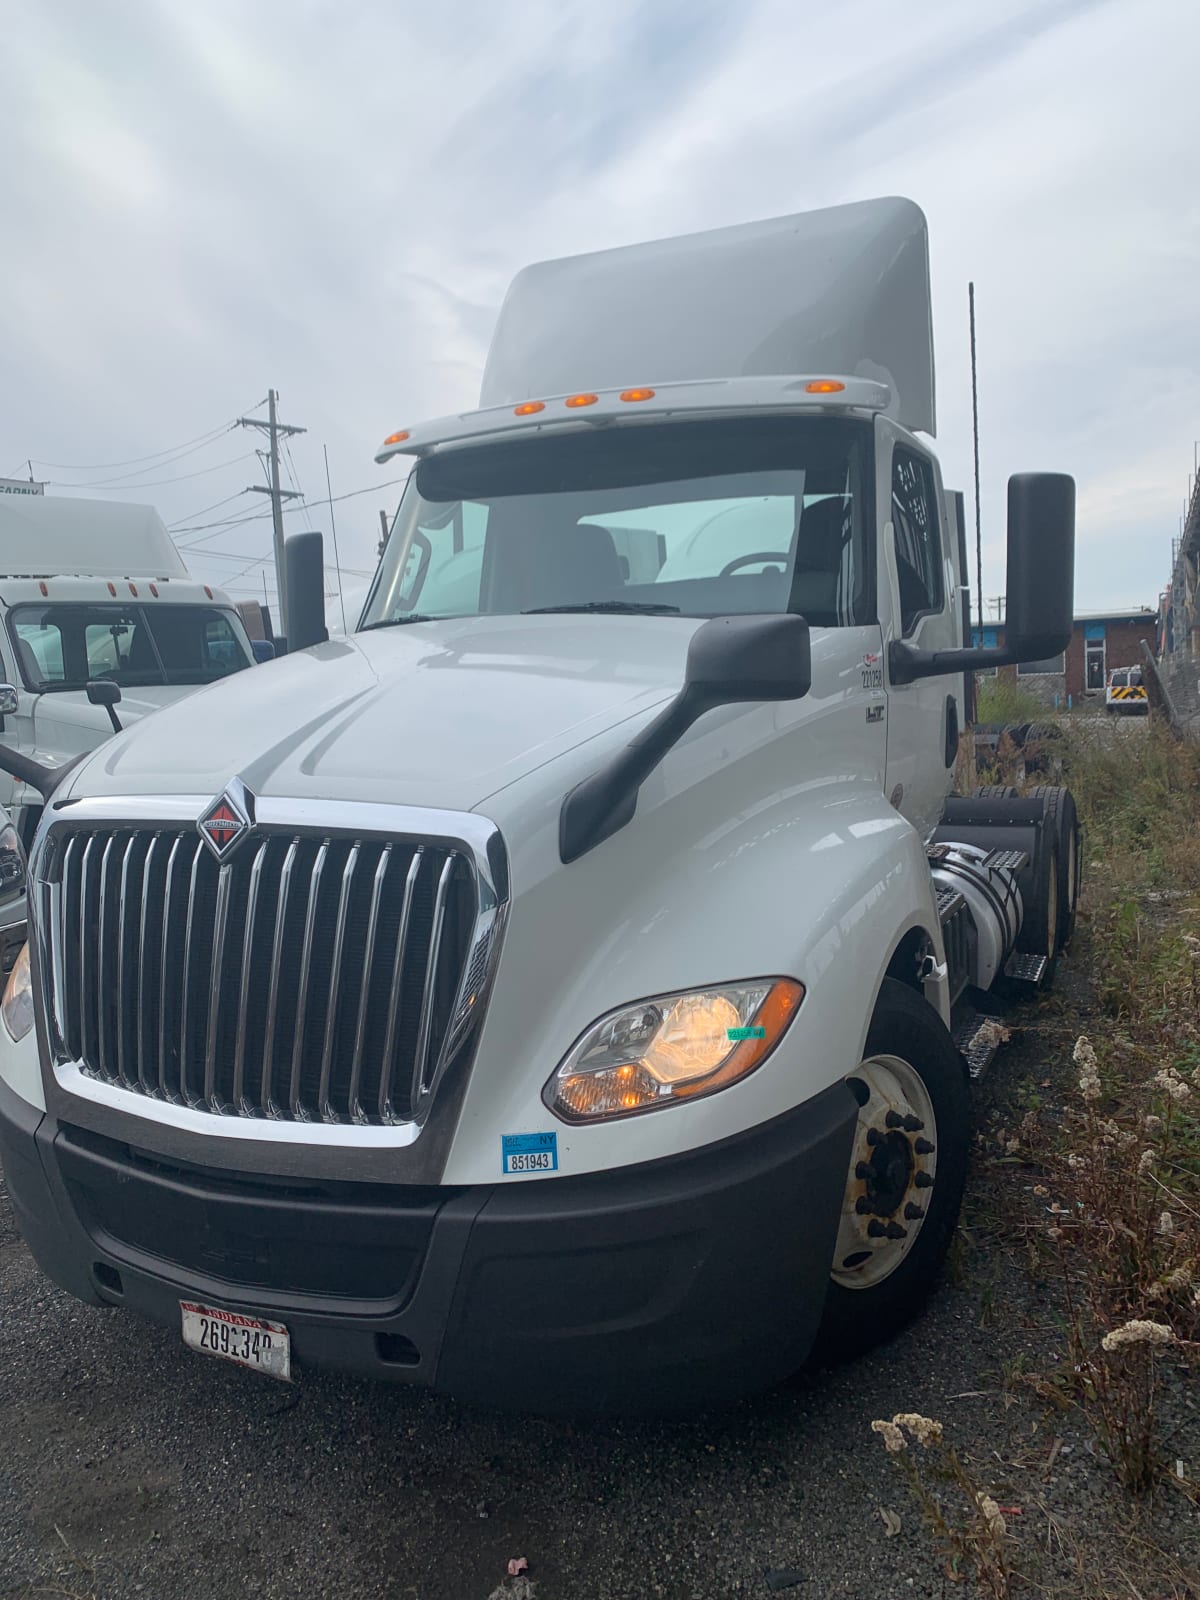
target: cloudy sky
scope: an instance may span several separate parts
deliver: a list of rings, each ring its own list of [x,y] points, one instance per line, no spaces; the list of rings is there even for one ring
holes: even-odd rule
[[[371,458],[386,431],[474,404],[491,326],[509,277],[526,261],[894,192],[917,199],[930,221],[939,386],[939,451],[948,485],[971,487],[967,280],[975,278],[979,311],[985,595],[1003,589],[1004,482],[1012,470],[1066,469],[1080,481],[1077,607],[1154,603],[1166,580],[1200,428],[1200,140],[1200,11],[1181,0],[917,0],[903,7],[884,0],[648,0],[398,3],[379,0],[0,0],[0,351],[0,474],[33,472],[54,488],[153,502],[176,529],[194,572],[243,596],[262,596],[271,543],[266,497],[240,492],[263,479],[255,433],[225,426],[277,387],[284,419],[309,430],[292,441],[289,474],[310,499],[324,498],[327,446],[347,588],[362,588],[374,560],[381,508],[393,509],[399,486]],[[329,532],[329,509],[288,517]]]

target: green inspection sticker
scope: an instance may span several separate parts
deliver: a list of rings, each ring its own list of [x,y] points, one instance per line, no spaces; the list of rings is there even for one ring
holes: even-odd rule
[[[732,1042],[738,1042],[753,1039],[763,1039],[766,1035],[765,1026],[750,1026],[746,1027],[735,1027],[727,1029],[727,1039]]]

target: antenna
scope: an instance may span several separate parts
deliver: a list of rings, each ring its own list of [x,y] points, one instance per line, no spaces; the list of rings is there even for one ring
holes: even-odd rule
[[[335,518],[328,460],[327,446],[323,444],[323,449],[328,501],[330,512],[332,538],[338,587],[339,602],[344,633],[348,633],[344,603],[343,585],[338,552]]]
[[[976,560],[977,573],[976,578],[977,610],[981,630],[983,623],[980,493],[980,467],[976,342],[975,295],[973,280],[969,285],[970,349],[974,453]]]

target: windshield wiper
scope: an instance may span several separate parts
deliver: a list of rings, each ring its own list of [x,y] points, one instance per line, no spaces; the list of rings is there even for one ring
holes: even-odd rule
[[[421,623],[447,619],[419,613],[408,613],[389,618],[379,619],[365,625],[357,631],[369,631],[414,623]]]
[[[627,601],[614,599],[536,607],[525,610],[520,614],[580,613],[679,614],[680,608],[671,604]]]

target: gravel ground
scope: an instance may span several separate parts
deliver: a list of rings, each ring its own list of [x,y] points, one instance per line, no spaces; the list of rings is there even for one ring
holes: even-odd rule
[[[870,1360],[803,1380],[731,1413],[672,1424],[552,1423],[473,1412],[419,1393],[309,1372],[294,1390],[186,1351],[171,1334],[118,1313],[79,1306],[35,1271],[0,1193],[0,1594],[167,1600],[203,1592],[207,1598],[338,1596],[340,1600],[636,1600],[770,1595],[767,1573],[787,1573],[797,1596],[971,1595],[973,1586],[950,1583],[901,1481],[870,1428],[871,1419],[914,1410],[943,1419],[948,1437],[1002,1504],[1017,1504],[1015,1561],[1055,1595],[1179,1596],[1196,1590],[1153,1584],[1141,1539],[1200,1564],[1197,1516],[1182,1494],[1168,1491],[1132,1521],[1083,1423],[1003,1381],[1016,1363],[1044,1371],[1063,1355],[1051,1301],[1029,1275],[1022,1255],[993,1232],[1001,1186],[1033,1181],[980,1155],[949,1277],[925,1316]],[[1086,987],[1067,962],[1058,997],[1024,1013],[1022,1034],[1002,1054],[983,1093],[982,1117],[1016,1115],[1023,1086],[1043,1082],[1086,1009]],[[1070,1577],[1077,1545],[1085,1559],[1124,1562],[1140,1575],[1137,1588]],[[1171,1451],[1200,1466],[1196,1402],[1179,1392]],[[504,1576],[511,1557],[527,1557],[531,1582]],[[880,1508],[900,1516],[900,1533],[889,1536]]]

